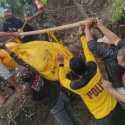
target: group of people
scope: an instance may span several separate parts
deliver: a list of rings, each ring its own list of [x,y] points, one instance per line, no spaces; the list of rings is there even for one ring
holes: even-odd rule
[[[16,41],[16,42],[20,42],[25,43],[29,41],[32,41],[38,38],[38,36],[25,36],[19,37],[19,32],[22,31],[32,31],[36,29],[31,25],[30,26],[30,22],[32,22],[32,19],[35,18],[36,18],[43,15],[44,11],[44,7],[45,7],[43,2],[38,0],[32,0],[32,5],[33,3],[35,7],[33,8],[36,8],[36,12],[35,10],[34,15],[28,15],[28,13],[26,17],[25,13],[26,15],[27,11],[24,12],[24,20],[23,20],[19,18],[14,15],[11,8],[9,7],[7,7],[4,11],[4,20],[2,26],[2,31],[0,33],[0,37],[4,38],[7,42],[9,39],[18,38]],[[5,68],[1,68],[4,70],[1,70],[1,75],[4,79],[5,80],[11,81],[9,80],[11,79],[9,79],[12,74],[13,77],[13,72],[11,75]],[[8,97],[9,96],[1,96],[0,98],[0,102],[1,104],[5,102]],[[7,60],[6,58],[8,57],[1,55],[0,60],[3,62]],[[15,66],[14,62],[12,65],[14,66],[9,67],[9,70],[14,70],[12,69],[11,68],[11,67],[15,67]],[[7,63],[10,63],[8,62],[12,60],[10,59],[8,59]],[[4,66],[1,62],[1,67],[5,67]],[[2,40],[1,42],[3,42]],[[5,79],[4,77],[5,75]],[[28,23],[25,23],[26,22]]]
[[[69,61],[69,68],[65,63],[65,58],[61,51],[56,52],[56,56],[55,61],[58,68],[58,79],[53,80],[48,78],[47,74],[42,75],[39,71],[30,65],[24,60],[19,57],[16,53],[12,51],[4,44],[0,44],[0,48],[5,50],[16,63],[18,70],[14,73],[8,70],[5,64],[3,64],[1,60],[0,67],[0,79],[4,81],[8,81],[10,89],[18,93],[26,89],[26,85],[32,89],[32,96],[34,101],[42,101],[41,103],[47,105],[51,113],[57,121],[59,125],[83,125],[84,123],[78,119],[72,108],[71,103],[68,96],[65,92],[64,89],[74,93],[79,96],[80,96],[81,100],[86,106],[89,111],[92,115],[94,119],[96,125],[112,125],[125,124],[125,120],[124,118],[125,112],[124,108],[125,100],[125,71],[124,73],[125,65],[125,45],[124,40],[120,39],[119,37],[106,27],[103,24],[100,20],[91,18],[90,19],[86,19],[86,23],[82,27],[82,34],[80,38],[83,53],[79,56],[73,56]],[[18,19],[13,15],[11,10],[7,9],[5,12],[5,16],[6,20],[3,26],[3,32],[0,32],[0,37],[7,36],[14,36],[19,37],[18,30],[23,26],[23,22]],[[34,3],[36,6],[37,11],[35,15],[29,17],[25,16],[27,22],[44,14],[44,9],[45,5],[42,0],[34,0]],[[99,66],[97,62],[95,57],[101,58],[104,63],[105,69],[107,76],[108,77],[104,78]],[[91,31],[94,28],[99,29],[103,33],[103,37],[99,39],[95,39]],[[20,38],[23,43],[21,43],[22,45],[33,40],[37,40],[37,37],[31,36],[29,37],[28,36]],[[0,103],[3,104],[6,102],[10,95],[0,96]],[[34,29],[28,24],[25,25],[26,29],[23,31],[33,31]],[[33,47],[32,53],[34,52],[35,46]],[[105,43],[103,47],[101,42]],[[49,44],[53,46],[51,42],[47,44]]]

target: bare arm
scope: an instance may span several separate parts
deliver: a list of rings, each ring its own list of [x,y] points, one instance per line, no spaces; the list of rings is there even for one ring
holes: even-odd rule
[[[106,27],[102,24],[100,20],[98,20],[97,25],[97,26],[104,35],[105,36],[108,38],[111,43],[109,44],[113,43],[111,44],[117,45],[118,45],[118,44],[121,40],[118,36]]]
[[[9,36],[18,36],[18,33],[16,32],[0,32],[0,37]]]
[[[88,41],[88,46],[92,53],[99,57],[104,58],[102,59],[107,58],[112,58],[114,54],[114,50],[112,50],[112,48],[105,47],[103,46],[99,46],[101,45],[97,43],[94,39],[91,32],[91,28],[93,21],[92,19],[88,19],[88,20],[85,25],[84,31],[87,39]],[[99,23],[99,20],[97,25],[101,27],[102,25],[103,24]]]
[[[93,40],[93,35],[92,37],[90,26],[89,25],[91,24],[85,24],[85,30],[84,28],[85,35],[87,39],[87,41],[89,41]]]
[[[125,95],[119,93],[116,89],[112,88],[108,91],[119,101],[125,103]]]
[[[104,80],[103,83],[103,87],[110,93],[119,101],[123,103],[125,103],[125,95],[123,94],[121,94],[117,91],[118,90],[112,87],[112,83],[111,83],[108,81]]]

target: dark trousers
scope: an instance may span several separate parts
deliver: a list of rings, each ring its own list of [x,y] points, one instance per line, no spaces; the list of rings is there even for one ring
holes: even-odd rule
[[[70,103],[67,97],[64,93],[60,92],[60,94],[58,98],[57,102],[53,108],[52,107],[51,112],[52,114],[59,124],[60,125],[83,125],[83,122],[82,124],[74,113]]]

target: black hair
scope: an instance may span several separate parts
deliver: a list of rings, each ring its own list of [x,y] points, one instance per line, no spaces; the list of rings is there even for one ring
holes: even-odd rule
[[[82,74],[83,74],[86,68],[86,64],[85,60],[81,57],[73,57],[70,61],[70,66],[71,70],[77,74],[81,75]]]

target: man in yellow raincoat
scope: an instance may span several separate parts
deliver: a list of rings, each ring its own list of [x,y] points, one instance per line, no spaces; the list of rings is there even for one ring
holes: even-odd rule
[[[125,124],[125,121],[124,116],[125,112],[122,108],[117,102],[115,98],[103,88],[102,83],[102,76],[98,66],[95,59],[93,55],[89,50],[87,41],[90,41],[92,37],[91,38],[91,34],[89,28],[92,23],[92,21],[90,20],[88,20],[85,26],[85,30],[84,31],[86,35],[86,37],[84,36],[81,37],[81,43],[83,48],[84,56],[85,54],[85,59],[84,59],[80,57],[74,57],[70,60],[70,64],[71,72],[77,79],[74,80],[70,78],[71,79],[67,78],[68,71],[66,74],[67,69],[64,62],[65,60],[61,54],[59,53],[57,57],[57,61],[60,68],[59,71],[59,77],[61,85],[71,91],[80,96],[82,100],[86,105],[89,110],[90,113],[94,116],[96,123],[96,125],[112,125]]]

